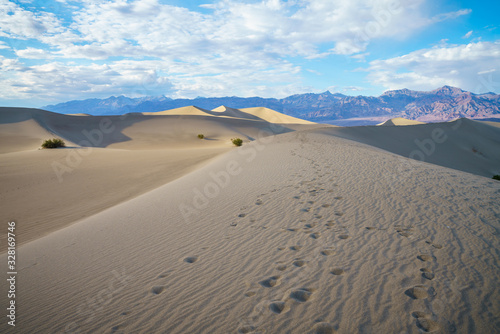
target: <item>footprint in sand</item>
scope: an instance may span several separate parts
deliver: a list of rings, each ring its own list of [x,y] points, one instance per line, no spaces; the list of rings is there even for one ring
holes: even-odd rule
[[[281,276],[273,276],[271,277],[266,279],[258,283],[260,284],[264,287],[269,288],[279,285]]]
[[[238,217],[242,218],[246,216],[246,214],[244,213],[240,214],[239,213]]]
[[[430,319],[420,318],[418,318],[417,321],[417,327],[421,329],[425,332],[432,332],[436,331],[440,329],[440,325],[436,322]]]
[[[290,298],[291,298],[298,302],[305,302],[309,300],[311,298],[313,291],[312,289],[302,288],[300,289],[296,289],[292,290],[290,294]]]
[[[436,322],[428,318],[431,316],[423,312],[417,311],[416,311],[412,313],[412,316],[417,319],[416,323],[417,327],[425,332],[431,332],[436,331],[440,329],[440,325]]]
[[[340,268],[335,268],[330,271],[331,273],[332,274],[338,276],[344,274],[344,270]]]
[[[269,309],[274,313],[279,314],[286,313],[289,309],[285,302],[281,301],[275,301],[271,303],[270,302]]]
[[[313,333],[316,334],[335,334],[336,332],[334,328],[331,324],[325,322],[321,322],[316,324],[313,326]]]
[[[262,203],[264,202],[260,199],[258,199],[255,204],[258,205],[264,204]]]
[[[419,318],[424,318],[429,316],[426,313],[418,311],[412,312],[412,316],[418,319]]]
[[[323,204],[322,206],[323,208],[327,208],[330,207],[330,204]]]
[[[283,264],[282,265],[278,265],[276,269],[280,271],[283,271],[287,269],[287,266]]]
[[[320,252],[321,254],[322,255],[327,256],[333,254],[335,251],[332,249],[325,249]]]
[[[425,299],[429,297],[429,290],[426,286],[422,285],[418,285],[406,290],[405,293],[408,296],[413,299]]]
[[[301,259],[295,259],[292,264],[297,267],[302,267],[306,265],[306,261],[305,261]]]
[[[198,259],[198,257],[194,256],[190,257],[186,257],[184,260],[184,262],[191,263],[193,263],[197,261]]]
[[[370,227],[364,227],[368,230],[375,230],[376,228],[377,227],[373,227],[369,226]]]
[[[407,228],[403,228],[399,226],[401,225],[396,225],[396,232],[398,232],[401,236],[408,237],[410,236],[413,229],[412,227]]]
[[[433,243],[430,241],[426,241],[427,244],[429,244],[433,247],[437,249],[441,249],[444,247],[440,244]]]
[[[312,233],[311,232],[310,237],[314,239],[318,239],[320,237],[320,233],[316,232],[318,233]]]
[[[172,271],[173,270],[167,270],[169,271],[165,271],[159,274],[158,277],[159,278],[164,278],[168,276],[169,276]]]
[[[432,261],[432,256],[424,254],[420,255],[418,255],[417,258],[422,261],[425,262]]]
[[[341,200],[344,198],[342,196],[338,196],[333,198],[336,200]]]
[[[153,295],[158,295],[162,293],[164,290],[164,286],[155,286],[151,288],[151,293],[155,294]]]
[[[298,250],[302,249],[302,246],[296,245],[295,246],[291,246],[290,249],[291,250],[296,251],[300,251]]]
[[[314,228],[316,225],[316,223],[307,223],[309,224],[305,224],[304,227],[304,228],[311,229],[309,228]]]
[[[314,214],[314,218],[319,219],[323,218],[322,217],[322,215],[316,214]]]
[[[335,215],[338,216],[343,216],[343,212],[335,212]]]
[[[334,221],[332,220],[330,220],[324,225],[330,227],[334,225]]]
[[[426,278],[426,279],[430,280],[434,279],[435,275],[427,268],[422,268],[420,269],[422,272],[422,277]]]
[[[349,238],[349,235],[343,234],[341,235],[339,235],[340,240],[341,239],[345,239],[344,240]]]
[[[257,293],[253,291],[249,291],[244,294],[246,297],[251,297],[255,295]]]

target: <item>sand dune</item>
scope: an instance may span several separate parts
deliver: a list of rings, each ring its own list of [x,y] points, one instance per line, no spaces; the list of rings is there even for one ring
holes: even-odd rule
[[[260,121],[264,121],[276,124],[307,124],[311,125],[315,123],[289,116],[264,107],[235,109],[225,106],[220,106],[210,111],[205,109],[192,106],[157,112],[144,112],[143,115],[155,116],[156,115],[180,115],[187,116],[191,115],[206,116],[229,117],[227,118],[246,119]]]
[[[426,124],[409,126],[373,126],[342,128],[325,128],[324,133],[364,143],[407,157],[417,160],[431,163],[491,178],[493,175],[500,174],[500,156],[497,151],[500,146],[500,129],[481,122],[463,119],[451,122]]]
[[[51,138],[52,134],[35,120],[35,115],[43,115],[49,112],[44,112],[36,109],[18,108],[0,108],[0,154],[4,153],[21,151],[26,150],[31,150],[39,148],[43,139]]]
[[[416,120],[411,120],[399,117],[397,117],[388,120],[382,123],[381,123],[377,125],[384,126],[403,126],[412,125],[425,124],[424,122],[414,121]]]
[[[260,108],[249,110],[223,107],[209,112],[191,106],[178,111],[105,117],[60,115],[33,109],[0,109],[0,134],[4,140],[0,146],[1,220],[17,222],[16,332],[23,333],[493,333],[500,331],[499,278],[500,182],[491,179],[491,173],[499,174],[500,129],[483,123],[466,120],[436,124],[342,128],[293,121],[283,115]],[[54,150],[37,150],[46,135],[63,137],[72,147]],[[245,140],[244,146],[235,149],[228,139],[237,136]],[[6,253],[0,254],[0,270],[8,272]],[[0,323],[1,333],[14,330],[4,321]],[[1,244],[6,245],[4,228]],[[202,132],[207,139],[196,138]]]
[[[203,167],[159,188],[22,246],[18,272],[18,328],[24,332],[147,333],[415,333],[427,332],[488,333],[498,332],[500,308],[498,284],[500,277],[497,234],[500,227],[500,183],[490,179],[426,163],[411,163],[412,173],[400,171],[401,157],[366,145],[332,136],[330,128],[287,133],[253,142],[219,156]]]
[[[161,111],[159,112],[144,112],[141,114],[146,115],[154,115],[152,116],[159,115],[178,115],[187,116],[191,115],[191,116],[195,115],[202,116],[210,116],[210,111],[194,106],[189,106],[185,107],[182,107],[174,109]]]
[[[281,124],[291,124],[295,123],[300,124],[315,124],[311,122],[293,117],[277,112],[268,108],[260,107],[255,108],[244,108],[239,110],[253,115],[272,123]]]
[[[35,109],[0,108],[0,153],[4,153],[0,162],[0,218],[4,220],[18,219],[26,227],[19,231],[22,242],[27,242],[167,183],[193,170],[214,157],[233,148],[230,138],[239,137],[246,142],[273,134],[289,132],[302,124],[275,125],[248,114],[251,119],[242,119],[225,115],[213,116],[214,112],[204,113],[201,108],[187,107],[175,111],[148,115],[130,114],[119,116],[77,116],[63,115]],[[57,137],[64,139],[69,148],[54,150],[39,150],[42,140]],[[5,239],[7,231],[3,229],[0,233],[1,251],[6,249]],[[197,134],[205,134],[205,140],[198,139]]]

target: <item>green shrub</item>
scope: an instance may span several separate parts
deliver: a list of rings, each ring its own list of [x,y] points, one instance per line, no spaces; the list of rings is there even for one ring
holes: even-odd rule
[[[65,144],[63,140],[58,138],[55,138],[46,140],[42,143],[42,148],[52,148],[65,147]]]
[[[492,178],[492,179],[499,180],[500,182],[500,175],[494,175]]]
[[[200,139],[204,139],[204,135],[202,134],[198,134],[198,138]]]
[[[231,139],[232,143],[236,146],[242,146],[243,142],[243,140],[239,138],[235,138]]]

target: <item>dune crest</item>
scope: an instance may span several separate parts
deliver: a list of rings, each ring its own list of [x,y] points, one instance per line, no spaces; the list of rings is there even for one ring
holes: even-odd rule
[[[148,115],[152,116],[159,115],[166,115],[191,116],[195,115],[202,116],[210,116],[210,114],[208,110],[194,106],[189,106],[185,107],[182,107],[174,109],[167,110],[156,112],[143,112],[142,115]]]
[[[397,117],[388,120],[382,123],[378,124],[378,126],[404,126],[413,125],[426,124],[426,123],[418,121],[406,119],[407,118]]]
[[[301,119],[286,115],[282,113],[277,112],[271,109],[263,107],[258,107],[254,108],[243,108],[239,110],[256,116],[269,122],[279,124],[315,124],[315,123]]]
[[[0,177],[0,218],[6,220],[14,218],[21,220],[26,228],[22,230],[22,241],[26,242],[47,234],[74,222],[158,187],[192,171],[219,155],[234,148],[230,138],[240,138],[246,143],[266,136],[295,131],[303,124],[281,124],[277,126],[250,114],[233,109],[211,111],[191,106],[157,113],[135,113],[113,116],[86,116],[64,115],[37,109],[13,108],[0,108],[0,152],[3,162]],[[63,139],[68,147],[54,150],[40,150],[41,142],[54,137]],[[7,235],[5,230],[0,232],[0,241],[4,241]],[[204,139],[199,139],[198,134],[203,134]],[[2,242],[2,252],[7,245]],[[28,210],[25,203],[31,203]]]

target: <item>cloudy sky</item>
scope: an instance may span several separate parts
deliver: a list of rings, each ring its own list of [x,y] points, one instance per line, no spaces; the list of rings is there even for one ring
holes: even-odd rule
[[[121,95],[132,97],[165,95],[174,98],[241,96],[283,97],[297,93],[330,91],[353,95],[379,95],[389,89],[431,90],[444,85],[452,85],[477,93],[492,91],[500,94],[500,2],[496,0],[469,1],[431,0],[197,0],[0,0],[0,106],[40,106],[76,99],[99,98]]]

